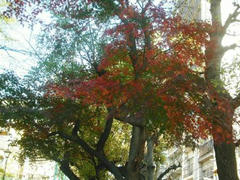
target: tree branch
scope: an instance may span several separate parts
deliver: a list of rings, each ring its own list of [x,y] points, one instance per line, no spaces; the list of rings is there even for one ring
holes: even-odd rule
[[[235,4],[236,7],[233,13],[229,15],[224,25],[223,26],[223,34],[225,34],[227,29],[230,25],[230,24],[239,20],[236,19],[237,17],[240,13],[239,11],[240,7],[238,4]]]
[[[32,52],[20,49],[15,49],[5,46],[0,46],[0,50],[9,51],[22,54],[25,55],[32,55],[33,53]]]
[[[111,131],[113,120],[113,116],[115,111],[113,110],[111,111],[110,111],[106,119],[106,122],[104,131],[101,135],[97,144],[97,151],[99,152],[103,152],[103,149],[106,142],[108,138]]]
[[[174,164],[166,169],[163,173],[161,173],[157,179],[158,180],[162,180],[162,178],[172,170],[176,170],[177,168],[181,167],[181,166],[180,162],[178,165]]]
[[[87,152],[91,155],[94,155],[95,153],[94,149],[90,147],[87,143],[78,136],[70,136],[60,131],[59,131],[55,133],[55,135],[58,134],[61,138],[72,141],[73,142],[74,142],[79,145]],[[52,134],[54,134],[53,132]]]
[[[128,116],[123,117],[125,116],[116,116],[114,117],[115,119],[124,123],[128,123],[132,125],[132,126],[143,127],[145,123],[143,118],[138,118],[134,116],[130,116],[126,115]]]
[[[119,113],[115,113],[114,117],[115,119],[124,123],[128,123],[132,125],[132,126],[143,127],[145,125],[145,121],[143,117],[142,119],[142,115],[138,114],[130,115],[129,110],[127,106],[124,105],[126,104],[122,104],[119,108]]]
[[[64,160],[60,162],[60,169],[69,179],[74,180],[80,180],[80,178],[79,178],[74,174],[69,165],[69,162],[66,160]]]
[[[78,118],[75,123],[75,125],[72,131],[72,136],[77,136],[78,134],[77,135],[80,125],[80,121]]]
[[[79,145],[88,153],[92,156],[95,156],[98,160],[102,162],[102,163],[106,168],[107,169],[114,175],[117,180],[123,180],[123,177],[119,170],[113,163],[109,161],[103,153],[100,153],[96,151],[91,147],[82,139],[78,136],[72,137],[74,136],[70,136],[62,132],[58,131],[59,132],[54,132],[50,134],[53,135],[57,135],[57,134],[62,138],[66,140],[68,140],[75,143]]]
[[[232,107],[235,109],[240,106],[240,92],[231,102]]]
[[[223,47],[221,51],[222,51],[223,55],[226,51],[233,49],[237,48],[235,47],[240,47],[240,46],[239,46],[236,44],[231,44],[233,45],[225,46]]]

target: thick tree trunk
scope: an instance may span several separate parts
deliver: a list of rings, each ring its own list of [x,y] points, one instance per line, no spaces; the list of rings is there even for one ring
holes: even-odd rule
[[[224,113],[216,112],[212,112],[216,114],[215,117],[218,118],[218,123],[220,119],[222,123],[222,126],[217,125],[213,125],[213,131],[214,147],[216,160],[218,177],[219,177],[219,180],[239,180],[238,175],[236,159],[235,150],[235,144],[233,138],[233,128],[232,126],[233,122],[233,118],[234,112],[227,103],[228,102],[223,102],[229,110]]]
[[[228,143],[224,142],[222,143],[214,142],[215,155],[216,157],[217,169],[219,180],[238,180],[237,167],[235,153],[235,145],[232,143]]]
[[[238,175],[236,159],[235,150],[235,145],[233,139],[233,126],[232,128],[233,121],[233,117],[234,111],[229,110],[231,109],[227,104],[227,102],[223,104],[225,104],[229,111],[228,111],[224,113],[216,112],[212,112],[216,114],[215,118],[219,119],[214,121],[219,122],[220,119],[222,123],[222,126],[217,125],[213,125],[213,131],[214,147],[216,160],[218,177],[219,177],[219,180],[239,180]]]
[[[144,157],[145,136],[145,128],[143,127],[139,127],[133,126],[132,133],[131,143],[130,146],[128,162],[127,167],[127,173],[128,177],[126,177],[130,180],[140,180],[142,176],[141,173],[141,169],[142,161]]]

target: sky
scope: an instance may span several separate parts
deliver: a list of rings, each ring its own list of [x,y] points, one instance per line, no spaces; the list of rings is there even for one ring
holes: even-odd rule
[[[9,47],[13,49],[20,50],[20,51],[25,50],[31,49],[30,44],[29,46],[28,42],[34,43],[33,36],[32,38],[31,32],[28,28],[24,27],[22,27],[18,24],[15,21],[14,23],[6,25],[3,26],[4,30],[10,39],[8,40],[2,38],[1,44],[0,46],[5,46]],[[10,50],[0,50],[0,72],[4,69],[11,70],[15,71],[18,75],[22,75],[27,73],[31,66],[34,65],[34,59],[29,56],[30,55],[25,55],[21,53],[12,51]]]
[[[36,46],[36,38],[41,29],[39,24],[34,26],[35,27],[31,28],[27,26],[23,26],[15,20],[12,20],[14,21],[9,23],[1,22],[0,20],[0,30],[3,30],[6,35],[8,36],[7,39],[3,37],[0,32],[0,73],[6,70],[14,71],[17,75],[22,76],[26,75],[27,73],[31,68],[31,67],[36,65],[37,61],[37,59],[29,54],[32,50],[32,52],[37,51]],[[50,18],[50,14],[44,13],[38,18],[44,22],[49,22]],[[8,51],[1,49],[2,46],[6,46],[14,50],[21,51],[19,52],[8,50]]]

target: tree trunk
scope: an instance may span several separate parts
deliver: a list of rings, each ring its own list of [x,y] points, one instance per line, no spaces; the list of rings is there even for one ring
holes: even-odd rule
[[[153,151],[154,145],[152,139],[149,137],[147,140],[147,152],[146,156],[147,166],[147,178],[145,179],[149,180],[153,180],[154,178],[154,172],[155,168],[153,158]]]
[[[211,103],[210,105],[212,110],[210,114],[213,115],[212,121],[213,123],[213,133],[215,154],[216,156],[217,169],[219,180],[238,180],[237,168],[235,156],[235,147],[231,138],[226,140],[224,136],[224,132],[228,132],[230,136],[227,138],[232,137],[232,128],[233,122],[232,120],[234,111],[231,106],[231,102],[232,98],[228,92],[226,92],[220,77],[220,71],[221,61],[224,54],[225,53],[224,48],[222,45],[222,40],[225,34],[226,29],[229,25],[226,24],[222,25],[221,10],[221,0],[210,0],[210,11],[212,19],[212,23],[214,31],[209,34],[210,36],[209,46],[206,50],[206,63],[205,78],[207,82],[208,86],[208,94],[211,99]],[[216,128],[217,124],[220,128],[222,132],[218,132]]]
[[[132,131],[132,135],[129,153],[129,155],[127,167],[127,175],[129,180],[140,180],[142,176],[140,170],[141,172],[142,159],[143,161],[144,155],[145,137],[145,128],[143,127],[139,127],[133,126]]]
[[[220,119],[222,123],[222,125],[221,126],[216,124],[213,125],[213,132],[214,146],[217,169],[219,180],[239,180],[238,175],[236,159],[235,150],[235,146],[233,138],[233,128],[232,126],[233,122],[233,118],[234,112],[227,103],[228,102],[223,103],[228,107],[228,111],[222,112],[214,111],[212,112],[218,120],[219,121],[215,120],[215,122],[219,122]]]
[[[214,147],[216,159],[217,167],[217,169],[219,180],[238,180],[237,167],[235,153],[235,146],[233,143],[229,143],[223,142],[224,143],[214,142]]]
[[[81,179],[77,177],[73,172],[70,167],[68,162],[66,161],[62,161],[60,164],[60,170],[71,180],[79,180]]]

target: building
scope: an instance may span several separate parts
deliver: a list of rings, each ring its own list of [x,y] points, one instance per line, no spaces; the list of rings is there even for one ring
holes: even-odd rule
[[[20,149],[16,146],[12,146],[11,143],[17,135],[15,131],[12,129],[8,130],[0,129],[0,179],[11,180],[67,180],[67,179],[59,170],[58,165],[54,162],[41,159],[38,160],[33,162],[28,159],[25,160],[23,164],[20,164],[18,160],[19,150]]]
[[[182,17],[184,19],[188,21],[197,20],[195,19],[200,20],[202,17],[202,12],[201,14],[202,8],[201,0],[178,0],[177,2],[177,6],[178,12]]]
[[[0,129],[0,177],[3,179],[20,179],[22,176],[22,170],[23,170],[22,166],[18,163],[16,163],[16,158],[18,154],[19,149],[16,147],[11,145],[10,143],[12,142],[13,138],[10,132],[3,129]]]
[[[164,167],[168,167],[174,164],[178,164],[179,162],[181,163],[181,167],[175,170],[170,172],[164,179],[165,180],[218,180],[217,172],[217,168],[215,159],[215,155],[213,145],[213,140],[207,140],[201,144],[194,150],[185,147],[179,148],[173,148],[167,151],[167,161]],[[236,151],[236,155],[238,168],[238,173],[240,177],[240,151],[237,147]]]
[[[205,142],[199,145],[199,147],[194,150],[190,148],[184,148],[186,147],[178,148],[172,148],[172,149],[168,151],[167,156],[168,161],[167,161],[166,165],[169,166],[180,162],[182,167],[168,174],[165,178],[167,180],[217,180],[216,166],[213,147],[213,140],[209,140]]]

